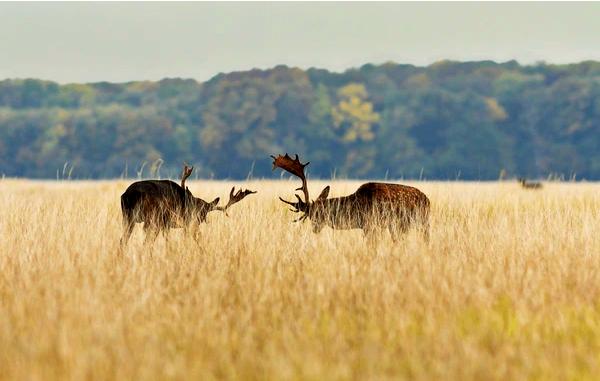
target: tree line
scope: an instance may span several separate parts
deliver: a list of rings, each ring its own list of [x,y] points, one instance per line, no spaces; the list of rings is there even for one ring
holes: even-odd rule
[[[364,66],[339,73],[313,68],[306,70],[281,66],[270,69],[220,74],[203,83],[188,79],[169,79],[123,83],[60,84],[34,79],[0,80],[0,175],[12,177],[52,178],[109,178],[118,177],[177,176],[184,161],[195,165],[201,177],[235,179],[272,176],[269,153],[299,153],[302,159],[311,161],[309,173],[314,177],[360,178],[496,179],[501,176],[546,177],[550,175],[600,180],[600,63],[592,61],[566,65],[539,64],[524,66],[514,61],[499,64],[491,61],[467,62],[441,61],[425,67],[390,63]]]

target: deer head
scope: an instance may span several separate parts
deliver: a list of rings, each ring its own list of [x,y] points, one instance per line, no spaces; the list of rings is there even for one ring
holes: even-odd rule
[[[190,198],[193,208],[197,213],[199,222],[204,222],[206,219],[206,215],[211,211],[222,211],[227,215],[226,210],[231,206],[240,201],[248,195],[256,193],[256,191],[246,190],[239,190],[235,193],[235,187],[232,187],[229,196],[229,202],[223,207],[217,206],[220,200],[219,196],[211,202],[205,202],[199,198],[193,197],[191,193],[187,187],[185,187],[185,181],[192,173],[194,167],[190,167],[184,164],[181,181],[181,187],[186,190],[186,195]]]
[[[270,156],[274,159],[273,164],[273,170],[280,168],[300,178],[302,182],[302,186],[296,189],[296,191],[302,191],[304,197],[304,201],[296,193],[297,202],[293,202],[287,201],[279,197],[281,201],[293,207],[292,211],[297,212],[301,212],[304,214],[294,221],[295,222],[302,221],[310,217],[314,224],[319,222],[312,219],[323,213],[318,213],[321,208],[316,207],[323,203],[327,197],[329,192],[329,186],[325,187],[317,199],[313,202],[310,201],[306,178],[305,176],[304,169],[310,162],[303,164],[301,163],[297,154],[293,160],[286,152],[285,156],[279,155],[276,157],[272,155]]]
[[[216,209],[220,200],[219,196],[209,203],[199,198],[193,196],[193,195],[189,189],[185,184],[186,180],[190,177],[194,169],[193,165],[191,167],[184,163],[180,185],[185,191],[185,204],[188,212],[196,218],[199,223],[205,222],[207,214],[211,211]]]

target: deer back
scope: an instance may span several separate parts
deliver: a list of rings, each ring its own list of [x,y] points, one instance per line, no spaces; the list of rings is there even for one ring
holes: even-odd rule
[[[347,196],[327,199],[315,202],[312,213],[313,218],[327,221],[330,225],[340,228],[362,227],[375,217],[381,220],[391,218],[408,219],[427,215],[429,211],[429,200],[422,192],[413,187],[398,184],[376,183],[365,183],[354,193]]]
[[[429,201],[425,194],[416,188],[404,185],[396,184],[370,182],[360,186],[354,195],[360,202],[372,206],[380,205],[391,208],[402,208],[407,210],[411,210],[421,208],[425,208],[429,206]]]
[[[186,209],[192,196],[177,184],[168,180],[145,180],[136,182],[130,185],[122,196],[122,207],[124,211],[135,211],[137,216],[136,220],[140,222],[144,221],[151,217],[159,217],[165,223],[169,223],[172,218],[179,217],[184,218]]]

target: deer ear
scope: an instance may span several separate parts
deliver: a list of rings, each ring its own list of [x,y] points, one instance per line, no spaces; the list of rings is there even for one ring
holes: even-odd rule
[[[326,186],[318,197],[317,200],[323,200],[327,199],[330,190],[330,186]]]
[[[218,205],[219,201],[220,201],[220,197],[217,197],[217,198],[213,200],[210,204],[214,206]]]

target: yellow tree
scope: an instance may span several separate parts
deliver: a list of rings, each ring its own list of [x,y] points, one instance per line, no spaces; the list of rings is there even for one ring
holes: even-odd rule
[[[366,141],[371,141],[374,137],[372,129],[373,124],[378,122],[380,118],[379,114],[373,111],[373,107],[372,103],[368,101],[368,94],[363,84],[351,83],[338,90],[339,103],[332,108],[332,115],[335,128],[342,130],[342,138],[345,142]]]

